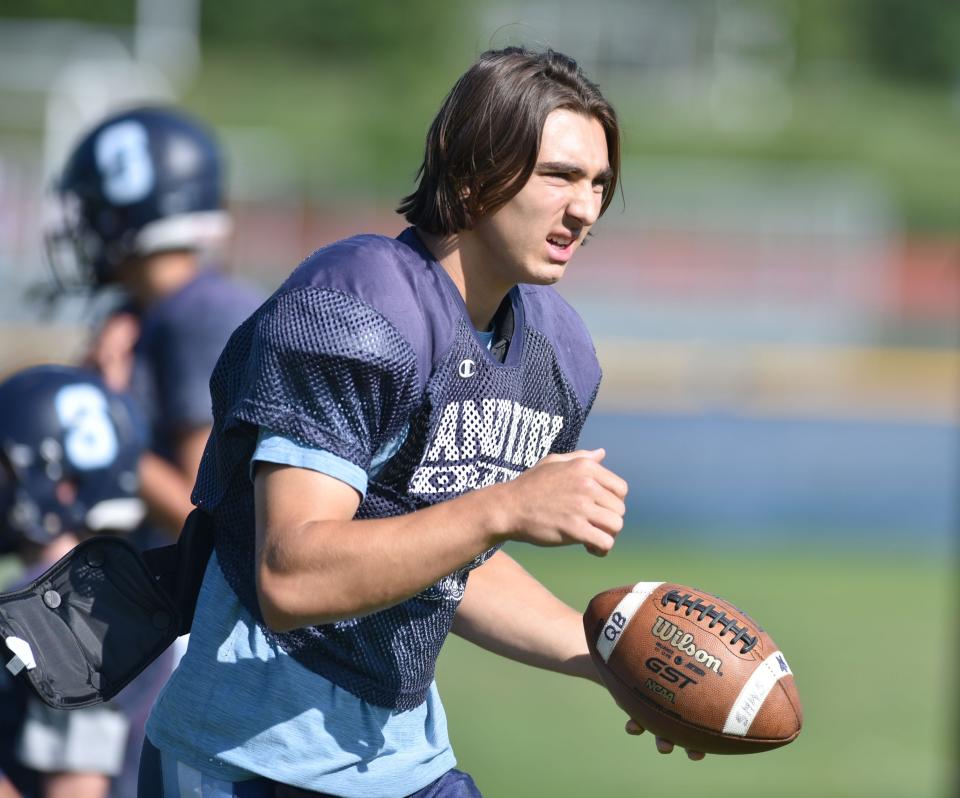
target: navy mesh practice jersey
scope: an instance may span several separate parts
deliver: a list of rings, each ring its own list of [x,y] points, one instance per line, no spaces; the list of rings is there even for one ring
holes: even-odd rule
[[[371,475],[356,518],[380,518],[411,512],[477,488],[512,479],[550,452],[573,451],[601,377],[592,342],[580,318],[552,287],[521,285],[511,290],[503,305],[512,321],[510,342],[502,362],[479,341],[457,288],[410,227],[396,239],[366,235],[335,243],[311,255],[261,308],[234,332],[210,380],[215,426],[201,465],[193,500],[216,518],[216,553],[225,578],[252,615],[261,622],[254,581],[254,506],[248,470],[259,427],[341,457]],[[267,635],[302,664],[372,704],[403,710],[422,703],[433,677],[435,661],[463,594],[469,571],[492,554],[492,550],[403,603],[362,618]],[[382,467],[370,469],[376,454],[396,440],[404,442]]]

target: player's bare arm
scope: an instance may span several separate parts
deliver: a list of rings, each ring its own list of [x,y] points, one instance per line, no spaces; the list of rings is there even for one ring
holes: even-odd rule
[[[152,452],[145,452],[141,457],[139,468],[142,495],[146,501],[155,520],[168,530],[172,538],[176,538],[186,517],[193,508],[190,496],[210,429],[209,425],[186,430],[177,437],[175,454],[177,462],[172,462]]]
[[[121,392],[129,389],[134,359],[134,346],[140,333],[140,322],[133,313],[122,311],[108,317],[95,335],[89,352],[85,359],[85,364],[99,372],[108,386],[113,390]]]
[[[259,465],[255,479],[257,546],[256,570],[259,604],[267,624],[278,632],[372,613],[411,597],[497,544],[513,539],[543,546],[583,545],[594,553],[608,553],[623,525],[625,482],[600,463],[602,451],[549,456],[514,481],[481,489],[410,514],[380,519],[352,520],[359,504],[359,494],[343,482],[309,470],[269,464]]]
[[[534,667],[583,678],[603,684],[590,657],[584,633],[581,613],[560,600],[505,552],[500,551],[471,573],[463,599],[457,610],[452,631],[470,642],[494,653]],[[661,753],[669,753],[675,748],[671,741],[657,737],[656,746]],[[637,735],[644,733],[643,727],[631,718],[626,725],[627,733]],[[688,757],[695,762],[704,759],[704,753],[687,750]],[[518,606],[524,607],[523,613],[515,611]]]
[[[559,599],[504,551],[500,551],[470,574],[463,600],[458,607],[452,629],[454,633],[487,650],[525,664],[556,672],[601,682],[590,657],[583,631],[581,614]],[[517,606],[523,606],[523,612],[517,612]]]

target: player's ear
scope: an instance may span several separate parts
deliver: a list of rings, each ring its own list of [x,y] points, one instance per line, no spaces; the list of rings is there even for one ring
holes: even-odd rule
[[[460,201],[463,212],[463,216],[465,223],[465,229],[472,229],[476,221],[482,214],[482,210],[478,205],[476,198],[480,192],[474,192],[473,188],[466,182],[461,182],[457,188],[458,197]]]

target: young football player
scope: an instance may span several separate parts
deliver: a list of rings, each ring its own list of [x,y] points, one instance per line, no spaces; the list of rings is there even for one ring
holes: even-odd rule
[[[19,371],[0,383],[0,553],[16,553],[24,568],[17,584],[3,587],[9,592],[39,576],[85,537],[94,534],[129,534],[144,517],[145,507],[138,494],[137,463],[147,437],[143,421],[129,401],[110,391],[95,373],[74,367],[45,365]],[[0,668],[0,725],[5,766],[24,794],[41,798],[104,798],[121,770],[127,749],[130,721],[115,702],[73,711],[51,709]]]
[[[430,128],[417,188],[399,207],[411,226],[395,239],[365,234],[327,246],[309,257],[265,304],[232,335],[210,382],[215,421],[194,492],[195,502],[212,518],[216,539],[196,609],[188,651],[151,712],[141,765],[140,796],[327,794],[342,796],[477,796],[479,788],[456,765],[434,676],[435,661],[448,631],[520,662],[597,681],[578,611],[562,603],[499,548],[509,539],[541,546],[581,545],[596,556],[608,553],[623,525],[626,483],[603,465],[604,452],[577,450],[578,438],[601,376],[591,339],[579,317],[553,288],[613,196],[619,171],[619,132],[615,111],[570,57],[510,48],[486,53],[455,84]]]
[[[107,287],[120,288],[123,301],[100,328],[88,361],[114,390],[127,391],[142,409],[151,427],[150,447],[140,460],[141,492],[150,509],[150,523],[138,530],[133,541],[143,547],[165,543],[175,537],[192,505],[189,499],[204,446],[212,424],[208,383],[215,364],[230,334],[263,300],[254,288],[223,273],[218,264],[232,225],[224,200],[225,158],[215,136],[203,123],[181,111],[170,107],[137,107],[109,115],[80,137],[68,157],[55,187],[64,211],[62,228],[52,232],[48,248],[62,291],[98,291]],[[114,794],[125,797],[134,794],[144,725],[151,704],[171,671],[176,654],[170,650],[118,698],[131,720],[131,745],[126,766]]]

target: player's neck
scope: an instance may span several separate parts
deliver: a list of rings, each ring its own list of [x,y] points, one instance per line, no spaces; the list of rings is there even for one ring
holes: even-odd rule
[[[196,255],[191,252],[167,252],[150,256],[130,265],[124,276],[123,283],[140,306],[148,307],[161,299],[174,293],[195,278],[199,270],[199,263]]]
[[[465,303],[472,324],[476,330],[487,330],[504,297],[514,286],[493,279],[483,257],[471,247],[469,237],[456,234],[442,236],[417,230],[419,235],[436,260],[452,279]]]

